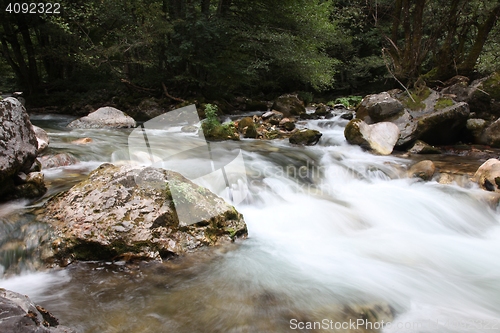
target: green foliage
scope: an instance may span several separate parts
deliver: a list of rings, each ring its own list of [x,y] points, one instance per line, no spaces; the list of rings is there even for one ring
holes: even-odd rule
[[[305,106],[309,105],[313,101],[314,95],[312,92],[303,91],[299,91],[297,95],[298,98],[302,101],[303,101]]]
[[[488,93],[491,98],[498,100],[500,100],[500,71],[493,73],[488,79],[483,82],[483,89]]]
[[[225,140],[229,139],[234,140],[239,140],[239,135],[236,128],[232,122],[221,124],[217,116],[218,110],[217,106],[208,103],[205,107],[205,112],[206,118],[202,124],[202,128],[205,138],[215,140]]]
[[[349,95],[351,96],[341,97],[337,98],[335,101],[331,101],[326,104],[332,107],[336,104],[342,104],[347,108],[354,108],[362,101],[363,97],[361,96],[357,96]]]

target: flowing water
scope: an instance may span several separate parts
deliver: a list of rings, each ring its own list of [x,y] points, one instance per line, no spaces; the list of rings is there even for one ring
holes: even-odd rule
[[[5,273],[0,286],[26,294],[55,314],[62,323],[83,333],[154,332],[347,332],[330,327],[314,330],[300,329],[291,323],[326,320],[340,321],[345,304],[389,304],[394,315],[392,322],[382,332],[500,332],[500,215],[488,202],[488,193],[473,186],[442,185],[434,181],[424,182],[406,178],[405,171],[410,161],[392,156],[375,156],[345,142],[343,129],[347,122],[337,117],[330,120],[309,121],[306,125],[324,133],[320,143],[312,147],[293,147],[286,141],[251,141],[211,143],[212,148],[232,154],[240,149],[244,152],[250,194],[235,207],[244,214],[250,237],[229,247],[210,249],[163,263],[94,262],[74,264],[64,268],[42,271],[37,260],[37,243],[45,229],[30,212],[29,202],[19,201],[0,205],[0,257]],[[34,117],[34,123],[47,129],[51,137],[50,153],[70,152],[82,161],[76,165],[44,170],[50,191],[44,199],[31,205],[41,205],[46,198],[73,185],[102,162],[115,162],[127,158],[128,130],[67,130],[63,127],[70,119],[57,116]],[[93,143],[86,145],[75,145],[70,142],[81,137],[92,137]],[[226,192],[211,188],[223,197]]]

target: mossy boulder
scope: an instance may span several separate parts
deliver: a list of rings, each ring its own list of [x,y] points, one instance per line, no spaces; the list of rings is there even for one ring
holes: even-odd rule
[[[252,117],[245,117],[238,122],[238,129],[241,134],[246,138],[256,138],[257,136],[257,128],[255,123],[254,122]]]
[[[238,123],[238,129],[240,132],[246,127],[254,125],[254,122],[252,117],[246,117],[241,119],[240,119]]]
[[[293,144],[304,145],[313,145],[317,144],[323,134],[316,130],[307,129],[303,129],[292,134],[289,139],[289,142]]]
[[[314,115],[321,117],[322,115],[323,117],[327,115],[328,111],[327,106],[324,105],[324,104],[320,104],[316,107]]]
[[[431,144],[446,144],[453,143],[460,139],[470,113],[467,103],[462,102],[457,103],[449,96],[430,89],[424,85],[411,91],[409,96],[407,92],[384,92],[379,94],[366,96],[356,110],[356,118],[362,120],[368,124],[380,123],[384,121],[393,123],[399,128],[400,136],[396,144],[396,148],[406,149],[417,140],[421,139]]]
[[[295,95],[290,95],[286,94],[288,95],[283,95],[277,98],[272,106],[272,109],[283,113],[287,117],[292,116],[299,116],[306,113],[306,110],[303,102]]]
[[[203,133],[204,137],[209,140],[214,141],[219,141],[232,140],[236,141],[240,140],[240,137],[238,131],[233,123],[219,124],[211,125],[207,122],[203,122],[201,127],[203,131],[200,131],[200,134]]]
[[[104,164],[92,172],[87,179],[74,186],[68,191],[53,198],[38,212],[40,220],[50,224],[54,230],[52,241],[53,253],[46,259],[64,262],[75,259],[84,260],[109,260],[119,258],[159,259],[194,251],[203,247],[228,243],[247,234],[246,225],[241,214],[219,197],[208,190],[193,183],[178,173],[150,167],[140,167],[127,165],[119,166]]]

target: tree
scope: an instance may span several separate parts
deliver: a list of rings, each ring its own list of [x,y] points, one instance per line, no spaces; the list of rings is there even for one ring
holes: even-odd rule
[[[490,33],[498,20],[500,13],[500,2],[483,1],[479,0],[448,0],[444,2],[435,0],[395,0],[393,7],[391,35],[386,36],[388,43],[384,51],[390,56],[394,75],[403,82],[414,83],[424,72],[426,80],[445,80],[456,74],[471,75]]]

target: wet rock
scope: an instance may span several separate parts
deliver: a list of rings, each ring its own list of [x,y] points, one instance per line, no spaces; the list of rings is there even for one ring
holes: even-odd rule
[[[256,138],[257,136],[257,128],[252,117],[245,117],[238,122],[238,129],[241,134],[246,138]]]
[[[93,142],[93,139],[92,139],[88,137],[84,137],[86,138],[82,138],[74,140],[70,143],[78,145],[83,145],[88,144]]]
[[[39,157],[38,159],[41,164],[43,169],[48,169],[58,167],[71,165],[79,163],[79,161],[76,157],[69,153],[59,153],[61,154],[51,155],[47,155]]]
[[[4,289],[0,289],[0,332],[13,333],[76,333],[76,331],[64,326],[59,325],[59,320],[48,311],[42,307],[34,304],[27,296]]]
[[[347,113],[344,113],[339,117],[346,120],[352,120],[354,118],[354,114],[351,112]]]
[[[254,126],[254,122],[252,117],[246,117],[239,120],[238,125],[238,129],[242,134],[243,129],[248,127],[250,126]]]
[[[408,151],[409,152],[413,154],[441,154],[441,150],[424,142],[425,141],[417,140],[413,145]]]
[[[0,198],[6,193],[12,190],[12,177],[21,172],[28,173],[35,160],[38,149],[38,142],[28,115],[25,109],[17,99],[13,98],[7,98],[0,101]]]
[[[500,192],[500,161],[497,159],[489,159],[479,167],[473,177],[473,181],[479,184],[482,189],[489,191]]]
[[[408,176],[412,178],[420,178],[427,181],[428,180],[432,179],[433,176],[436,170],[435,166],[433,162],[429,160],[423,160],[411,166],[408,172]]]
[[[111,107],[102,107],[86,116],[73,121],[66,126],[69,128],[96,129],[97,128],[132,128],[136,126],[135,120],[121,111],[115,108]]]
[[[273,125],[278,125],[281,120],[282,120],[284,116],[283,113],[275,110],[274,110],[264,113],[261,118],[265,122],[267,122]]]
[[[140,167],[128,165],[118,166],[104,164],[92,172],[87,179],[76,185],[65,193],[51,199],[40,212],[40,219],[50,224],[54,229],[53,256],[44,259],[64,261],[73,258],[81,260],[99,260],[119,258],[159,259],[194,251],[202,247],[230,242],[236,238],[246,236],[247,230],[242,215],[220,198],[208,190],[194,184],[178,173],[150,167]],[[191,223],[185,222],[187,217]]]
[[[287,131],[291,131],[295,129],[296,128],[295,123],[295,121],[289,118],[284,118],[279,122],[279,126]]]
[[[345,128],[344,134],[347,141],[351,144],[360,145],[366,149],[370,149],[382,155],[386,155],[390,154],[399,138],[400,133],[399,129],[395,124],[388,122],[383,122],[369,125],[360,119],[352,119]]]
[[[38,146],[37,153],[39,154],[40,153],[47,148],[50,142],[49,136],[48,135],[46,131],[41,128],[37,126],[33,125],[33,129],[36,137],[37,138]]]
[[[303,102],[298,99],[297,95],[282,95],[276,99],[272,107],[272,109],[283,113],[286,117],[292,116],[299,116],[306,113],[306,110]]]
[[[359,105],[356,110],[356,117],[365,121],[369,123],[372,121],[377,122],[383,121],[390,118],[402,113],[404,109],[403,104],[398,100],[392,97],[387,92],[383,92],[379,94],[369,95],[364,98]],[[368,116],[370,120],[366,119]]]
[[[320,116],[326,116],[327,112],[328,112],[327,108],[324,104],[320,104],[316,107],[315,114],[315,115]]]
[[[289,142],[293,144],[304,145],[313,145],[317,144],[323,134],[316,130],[307,129],[303,129],[294,133],[289,139]]]

